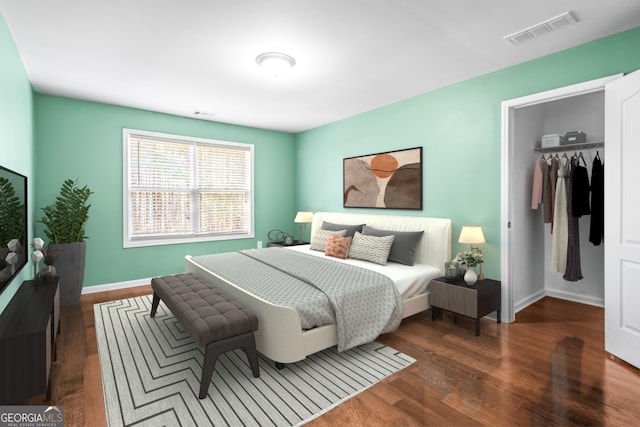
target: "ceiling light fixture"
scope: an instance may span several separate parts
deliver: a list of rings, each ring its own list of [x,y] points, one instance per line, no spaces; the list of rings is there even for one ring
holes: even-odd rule
[[[274,52],[269,52],[258,55],[255,62],[270,74],[276,76],[276,77],[290,70],[297,62],[290,56],[282,53]]]

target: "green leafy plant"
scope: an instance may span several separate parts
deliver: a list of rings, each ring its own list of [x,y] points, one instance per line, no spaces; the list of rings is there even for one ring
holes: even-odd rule
[[[88,238],[85,234],[85,227],[89,217],[88,213],[91,206],[88,202],[90,195],[94,193],[87,186],[79,187],[77,180],[66,179],[60,189],[60,193],[53,204],[42,208],[44,215],[40,221],[45,227],[44,233],[48,238],[50,243],[59,244],[81,242]]]
[[[24,228],[24,206],[20,201],[19,197],[16,196],[14,187],[8,179],[4,177],[0,177],[0,245],[5,245],[11,240],[16,238],[22,240]]]
[[[474,267],[478,265],[483,262],[482,253],[475,251],[466,251],[458,254],[457,258],[461,260],[462,263],[467,265],[470,267]]]

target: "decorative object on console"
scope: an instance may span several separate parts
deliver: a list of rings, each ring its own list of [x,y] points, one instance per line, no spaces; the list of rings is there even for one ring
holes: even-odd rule
[[[407,209],[422,210],[422,147],[408,149],[347,158],[343,159],[343,206],[356,208]]]
[[[31,258],[34,263],[34,278],[38,277],[40,269],[39,265],[41,260],[45,257],[44,256],[43,252],[39,249],[42,247],[38,248],[34,245],[34,250],[31,255]]]
[[[303,226],[306,232],[306,226],[307,224],[312,222],[313,218],[313,212],[299,211],[296,215],[295,219],[294,220],[295,223],[300,223],[299,228],[299,242],[303,242]]]
[[[59,258],[58,271],[60,277],[61,295],[61,306],[65,307],[78,304],[83,285],[86,253],[85,228],[89,217],[88,213],[91,206],[87,201],[93,192],[86,186],[79,187],[77,180],[66,179],[64,182],[54,203],[43,208],[44,215],[40,221],[45,227],[44,231],[49,240],[49,250],[54,251]]]
[[[42,278],[49,283],[51,282],[56,273],[56,268],[52,265],[54,264],[55,256],[50,253],[51,249],[48,250],[44,248],[45,241],[40,238],[35,238],[32,243],[32,246],[34,250],[31,255],[31,258],[34,263],[34,278],[38,277]],[[40,261],[44,260],[44,266],[40,269]]]
[[[459,238],[458,242],[465,244],[470,244],[470,252],[479,254],[479,261],[474,263],[471,259],[468,260],[472,263],[472,267],[480,263],[480,272],[478,276],[477,280],[485,280],[482,271],[482,267],[483,259],[481,250],[476,246],[475,248],[473,245],[481,244],[485,243],[485,239],[481,228],[482,227],[478,226],[467,225],[462,228]],[[470,259],[474,257],[470,255]]]

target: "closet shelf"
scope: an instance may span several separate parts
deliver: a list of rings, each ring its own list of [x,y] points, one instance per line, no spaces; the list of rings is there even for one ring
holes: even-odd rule
[[[584,143],[566,144],[557,146],[545,147],[537,147],[533,150],[538,153],[562,152],[569,151],[573,151],[585,149],[590,149],[599,148],[604,146],[604,142],[582,142]]]

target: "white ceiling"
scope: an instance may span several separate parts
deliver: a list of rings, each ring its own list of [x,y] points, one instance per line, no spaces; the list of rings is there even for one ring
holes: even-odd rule
[[[640,25],[640,0],[125,0],[0,0],[0,9],[19,50],[29,78],[36,90],[43,93],[293,133],[309,129],[422,93],[629,29]],[[578,23],[512,47],[502,37],[565,12],[571,10]],[[298,63],[286,76],[267,76],[255,63],[256,55],[272,50],[292,55]],[[196,110],[210,115],[193,116]]]

